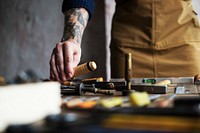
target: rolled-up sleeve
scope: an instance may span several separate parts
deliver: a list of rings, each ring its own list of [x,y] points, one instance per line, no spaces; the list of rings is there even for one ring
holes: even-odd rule
[[[83,7],[84,8],[88,11],[89,15],[89,18],[90,20],[94,12],[95,0],[63,0],[62,7],[62,11],[63,13],[67,10],[74,8],[79,8]]]

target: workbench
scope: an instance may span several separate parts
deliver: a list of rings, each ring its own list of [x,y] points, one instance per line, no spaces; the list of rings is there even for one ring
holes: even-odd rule
[[[97,106],[90,108],[85,109],[80,107],[67,107],[66,104],[69,101],[75,99],[82,99],[83,101],[86,99],[96,100],[99,101],[103,99],[109,99],[115,97],[121,97],[126,100],[128,96],[122,96],[122,93],[116,90],[113,96],[106,96],[101,94],[85,93],[79,96],[69,96],[63,95],[63,113],[72,113],[76,112],[75,115],[81,115],[90,116],[84,119],[89,120],[93,122],[85,125],[84,128],[87,132],[92,132],[97,130],[101,132],[148,132],[200,132],[200,104],[193,106],[191,101],[195,102],[197,99],[198,103],[200,99],[199,95],[200,93],[200,85],[194,84],[194,77],[182,77],[180,78],[153,78],[158,82],[164,80],[172,80],[171,84],[167,86],[166,94],[149,94],[149,96],[157,96],[148,106],[142,107],[136,107],[129,105],[131,104],[124,103],[119,106],[107,109]],[[136,78],[131,80],[132,85],[137,84],[142,84],[142,80],[149,78]],[[168,105],[164,107],[158,107],[157,101],[163,101],[161,102],[169,101]],[[181,104],[180,108],[174,106],[175,99],[181,99],[179,102],[179,100],[175,103],[186,102]],[[120,82],[125,79],[114,79],[110,82]],[[97,123],[96,126],[92,124]]]
[[[54,115],[50,115],[46,117],[40,122],[15,126],[10,126],[7,131],[12,131],[13,133],[20,132],[32,132],[34,133],[47,132],[45,133],[54,132],[85,133],[102,132],[122,133],[121,132],[127,133],[131,132],[132,133],[173,133],[177,132],[182,133],[200,133],[200,101],[199,97],[200,91],[200,85],[194,84],[194,77],[182,77],[180,78],[150,78],[155,79],[157,83],[158,82],[164,80],[172,80],[171,84],[166,86],[166,93],[162,94],[148,94],[151,98],[150,104],[143,106],[134,106],[129,103],[129,96],[123,96],[121,91],[109,90],[115,94],[113,95],[95,94],[91,92],[85,92],[78,95],[70,95],[62,94],[61,99],[62,97],[61,113]],[[114,98],[122,98],[123,100],[122,104],[117,105],[115,100],[116,105],[110,108],[106,108],[99,105],[99,101]],[[98,103],[93,106],[69,106],[69,101],[76,100],[81,103],[89,101],[94,101]],[[131,80],[131,85],[139,85],[143,84],[143,80],[148,78],[136,78]],[[170,101],[164,106],[158,106],[158,101],[166,102],[164,101]],[[124,81],[124,79],[113,79],[108,82],[119,82]],[[177,90],[177,86],[182,87],[184,86],[184,88]],[[184,98],[181,100],[179,99]]]

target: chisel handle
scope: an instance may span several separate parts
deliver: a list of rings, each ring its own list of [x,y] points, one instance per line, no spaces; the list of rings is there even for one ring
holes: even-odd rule
[[[95,62],[93,61],[92,61],[79,65],[78,66],[74,68],[74,76],[72,77],[76,77],[81,75],[86,74],[92,71],[95,71],[97,68],[97,66]]]
[[[171,84],[171,80],[165,80],[161,81],[155,84],[158,85],[170,85]]]

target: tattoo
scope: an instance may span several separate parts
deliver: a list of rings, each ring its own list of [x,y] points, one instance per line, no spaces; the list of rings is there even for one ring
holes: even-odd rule
[[[77,9],[79,8],[75,8],[70,10],[66,12],[65,13],[65,23],[63,36],[62,41],[69,40],[67,39],[72,39],[76,40],[80,45],[82,39],[82,35],[85,28],[87,24],[88,18],[89,17],[88,12],[84,9],[83,8]]]

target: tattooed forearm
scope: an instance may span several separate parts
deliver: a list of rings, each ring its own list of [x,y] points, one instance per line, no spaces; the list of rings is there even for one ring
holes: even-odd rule
[[[82,35],[87,24],[89,15],[88,16],[88,12],[83,8],[75,8],[65,12],[65,23],[63,36],[62,41],[68,40],[69,39],[73,39],[79,43],[80,44],[82,39]]]

